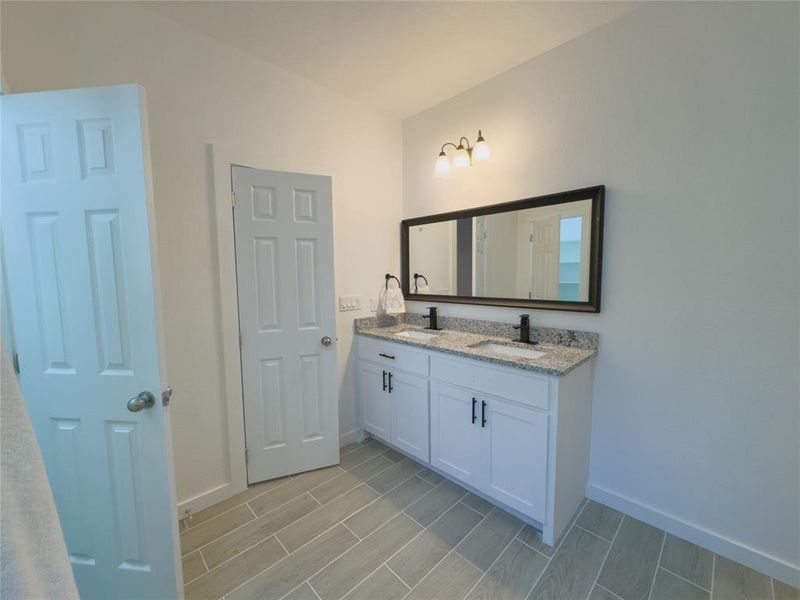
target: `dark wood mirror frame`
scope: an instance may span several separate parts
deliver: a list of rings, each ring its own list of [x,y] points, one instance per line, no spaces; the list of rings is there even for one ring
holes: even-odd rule
[[[403,220],[401,224],[401,276],[403,293],[406,299],[414,301],[485,305],[599,313],[601,304],[601,283],[603,236],[603,220],[605,185],[597,186],[475,208]],[[589,282],[588,298],[587,302],[463,296],[453,295],[415,294],[410,292],[409,255],[409,228],[421,225],[519,210],[578,201],[588,199],[592,200],[592,213],[590,231]]]

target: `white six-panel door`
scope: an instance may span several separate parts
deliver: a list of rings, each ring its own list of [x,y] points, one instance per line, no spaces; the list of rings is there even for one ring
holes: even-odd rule
[[[234,216],[246,444],[248,455],[248,482],[255,482],[339,463],[338,403],[336,363],[331,181],[329,177],[269,171],[233,166]]]
[[[168,415],[160,394],[162,379],[159,354],[152,217],[148,177],[149,159],[140,87],[129,85],[2,96],[2,225],[4,258],[15,343],[19,358],[21,387],[40,444],[81,598],[170,598],[180,595],[176,519]],[[145,391],[155,395],[155,405],[132,413],[126,402]]]

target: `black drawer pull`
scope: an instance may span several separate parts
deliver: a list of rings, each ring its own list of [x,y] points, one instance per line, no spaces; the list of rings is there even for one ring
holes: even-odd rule
[[[383,373],[383,391],[386,391],[387,387],[387,380],[386,382],[387,371],[384,370]]]
[[[394,360],[395,358],[395,356],[390,355],[383,353],[379,353],[379,356],[390,359]]]
[[[486,401],[482,401],[482,408],[481,413],[482,427],[485,427],[487,421],[486,420],[486,416],[485,412],[486,406],[487,405]]]
[[[476,406],[476,402],[477,404],[476,398],[472,397],[472,412],[471,416],[473,425],[476,421],[476,410],[475,412]]]
[[[391,393],[392,393],[393,388],[392,385],[392,373],[390,372],[388,372],[388,392]]]

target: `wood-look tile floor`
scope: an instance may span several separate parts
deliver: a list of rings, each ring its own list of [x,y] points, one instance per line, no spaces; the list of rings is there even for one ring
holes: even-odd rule
[[[597,503],[586,501],[554,550],[541,543],[539,533],[515,517],[372,439],[342,448],[340,465],[258,484],[181,522],[181,541],[186,599],[191,600],[403,600],[621,600],[800,600],[798,590]]]

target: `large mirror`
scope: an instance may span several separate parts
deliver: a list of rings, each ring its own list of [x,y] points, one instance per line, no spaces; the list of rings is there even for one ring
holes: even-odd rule
[[[461,211],[404,220],[401,229],[404,292],[409,299],[596,312],[600,311],[600,295],[604,186],[589,188]]]

